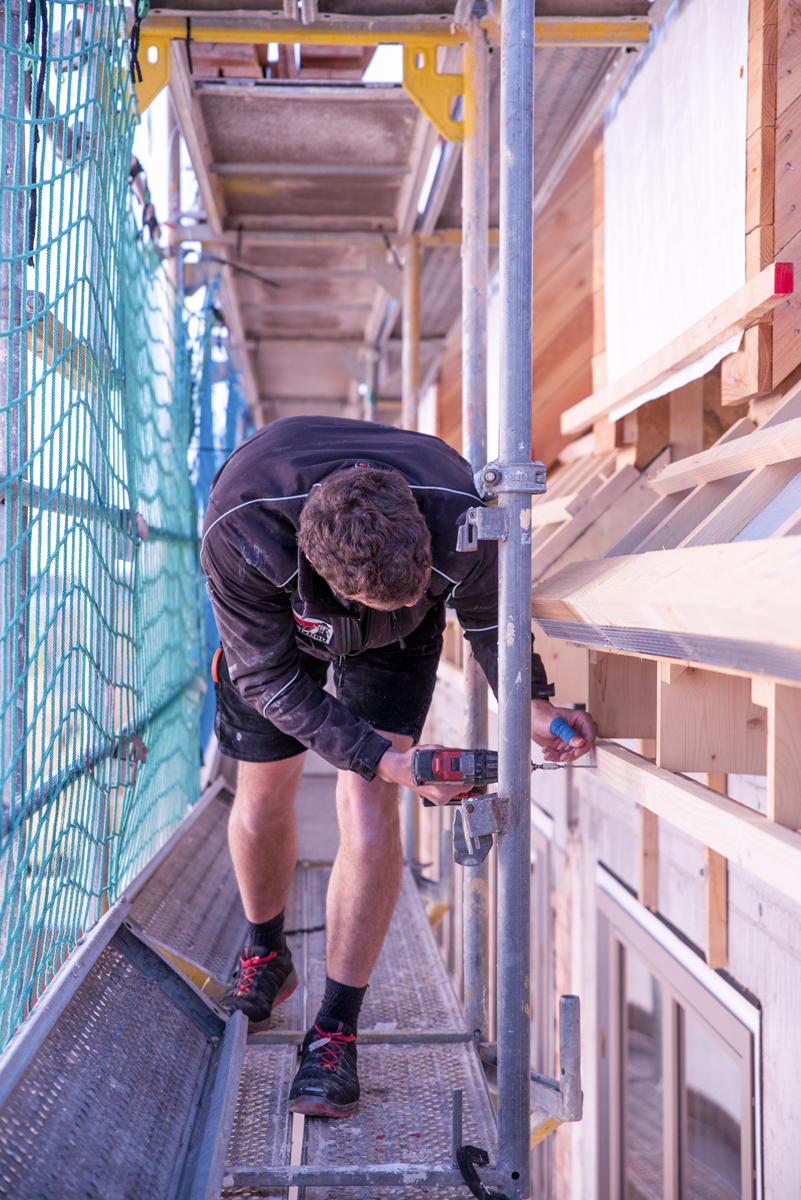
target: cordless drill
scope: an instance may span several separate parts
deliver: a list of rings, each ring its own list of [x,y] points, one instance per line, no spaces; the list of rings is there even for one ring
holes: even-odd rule
[[[466,784],[467,790],[452,797],[448,804],[458,804],[468,796],[479,794],[479,789],[498,780],[498,752],[481,749],[468,750],[448,748],[440,748],[425,750],[417,748],[412,753],[411,772],[414,785],[418,788],[427,784]],[[577,734],[561,717],[555,717],[550,726],[550,733],[559,737],[568,745]],[[554,763],[532,764],[532,769],[556,770],[565,768],[568,764]],[[423,797],[423,805],[429,807],[434,806],[432,802]]]

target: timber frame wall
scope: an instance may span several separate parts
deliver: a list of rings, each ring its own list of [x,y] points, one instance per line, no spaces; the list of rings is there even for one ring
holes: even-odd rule
[[[542,889],[534,887],[536,951],[553,956],[538,977],[540,1027],[533,1040],[538,1071],[553,1071],[554,998],[569,991],[582,995],[585,1120],[558,1130],[534,1168],[553,1197],[606,1195],[599,1141],[605,1035],[598,1002],[596,873],[604,862],[636,895],[644,924],[653,919],[678,930],[703,969],[747,993],[761,1019],[762,1079],[753,1080],[765,1117],[754,1127],[754,1194],[782,1199],[798,1190],[801,1150],[792,1134],[796,1083],[801,1067],[795,1000],[801,986],[801,663],[801,497],[792,482],[801,478],[801,285],[738,308],[742,346],[706,376],[610,424],[604,412],[587,422],[574,421],[575,452],[549,468],[549,491],[532,503],[533,603],[538,645],[556,687],[557,703],[588,707],[600,726],[594,771],[533,778],[534,871],[553,903],[543,928]],[[791,263],[801,279],[801,4],[789,0],[751,0],[748,63],[746,286],[752,299],[761,280],[774,287],[773,263]],[[605,388],[603,137],[598,129],[582,151],[592,166],[592,224],[583,234],[594,338],[583,350],[594,396]],[[437,694],[425,737],[459,745],[462,725],[460,632],[451,620]],[[431,909],[458,990],[461,971],[461,879],[456,871],[449,902]],[[449,819],[445,810],[419,814],[419,856],[444,871],[439,838]],[[743,780],[765,778],[764,802],[745,801]],[[679,1200],[678,1182],[666,1180],[665,1196]]]

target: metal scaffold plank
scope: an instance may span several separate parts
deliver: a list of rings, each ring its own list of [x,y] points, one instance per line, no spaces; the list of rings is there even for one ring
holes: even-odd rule
[[[292,1122],[285,1105],[297,1063],[296,1045],[285,1043],[292,1035],[297,1042],[314,1017],[325,986],[325,932],[316,928],[325,922],[325,898],[330,868],[299,865],[286,908],[286,927],[311,930],[289,938],[303,985],[277,1010],[271,1031],[251,1036],[246,1054],[223,1191],[226,1196],[282,1191],[295,1177],[306,1182],[308,1200],[324,1200],[322,1194],[307,1188],[323,1187],[329,1200],[343,1188],[370,1182],[400,1197],[418,1192],[420,1184],[452,1189],[460,1177],[451,1164],[453,1089],[460,1088],[463,1094],[465,1141],[487,1148],[493,1161],[496,1156],[494,1118],[478,1057],[469,1041],[462,1016],[411,873],[406,870],[402,890],[379,961],[373,973],[360,1018],[359,1065],[362,1092],[356,1115],[342,1122],[306,1119],[301,1153],[291,1165]]]

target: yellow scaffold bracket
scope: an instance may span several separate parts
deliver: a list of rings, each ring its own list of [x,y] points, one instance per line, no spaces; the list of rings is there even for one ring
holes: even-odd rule
[[[464,94],[465,87],[464,74],[438,74],[437,69],[437,45],[409,42],[403,45],[403,88],[428,118],[445,140],[460,143],[464,138],[464,121],[453,119],[451,114],[452,104],[455,98]]]
[[[170,37],[162,34],[149,34],[145,25],[141,30],[138,54],[138,60],[142,75],[142,82],[135,81],[135,87],[140,115],[156,97],[170,82],[171,62]]]

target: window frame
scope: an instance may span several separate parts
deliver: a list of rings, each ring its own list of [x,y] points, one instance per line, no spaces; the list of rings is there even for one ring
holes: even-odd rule
[[[599,864],[596,876],[596,898],[598,918],[598,1000],[599,1198],[609,1200],[623,1196],[625,1007],[623,1002],[625,949],[632,951],[659,982],[662,990],[663,1136],[664,1200],[681,1200],[681,1176],[686,1170],[686,1106],[682,1075],[683,1063],[684,1012],[689,1012],[708,1035],[741,1066],[741,1195],[752,1200],[762,1200],[761,1075],[761,1010],[744,997],[657,917],[642,906],[620,882]]]

